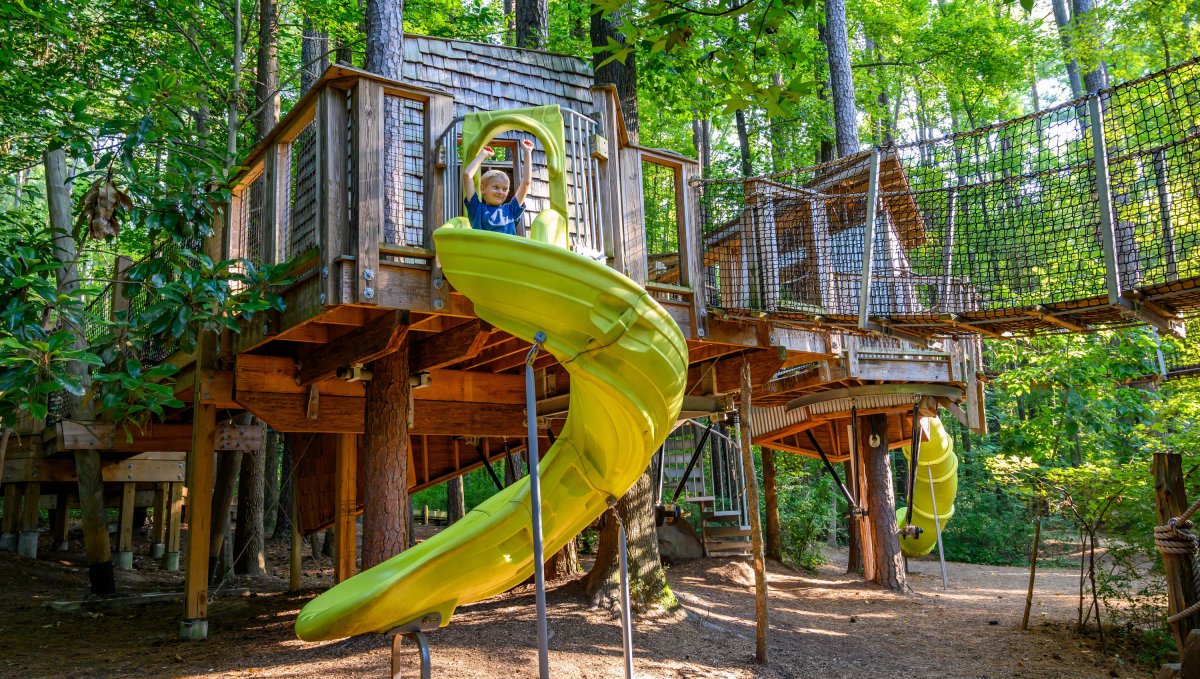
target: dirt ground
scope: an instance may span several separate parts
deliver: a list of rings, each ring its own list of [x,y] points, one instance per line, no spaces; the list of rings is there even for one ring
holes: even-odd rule
[[[771,663],[766,667],[754,665],[753,580],[749,564],[733,559],[706,559],[676,565],[668,571],[671,586],[688,612],[661,613],[634,620],[635,670],[638,677],[1096,677],[1152,675],[1150,668],[1130,666],[1113,657],[1103,657],[1094,638],[1073,635],[1075,574],[1066,569],[1040,569],[1030,632],[1019,629],[1028,574],[1021,568],[949,564],[949,590],[942,591],[937,561],[914,561],[911,566],[912,596],[891,595],[842,574],[845,554],[831,551],[831,563],[810,574],[770,562]],[[300,607],[331,582],[330,559],[304,559],[305,591],[286,595],[287,546],[273,543],[269,549],[269,578],[220,586],[209,608],[209,641],[184,643],[177,639],[182,603],[142,605],[100,612],[64,613],[44,609],[45,602],[85,598],[87,577],[80,543],[73,541],[71,553],[51,553],[45,540],[37,562],[0,552],[0,677],[388,677],[390,639],[374,634],[335,642],[307,643],[296,640],[290,627]],[[460,608],[451,626],[431,635],[434,677],[536,677],[533,590],[525,586],[487,601]],[[553,677],[622,677],[621,631],[613,612],[584,605],[578,581],[555,582],[548,594],[551,633],[550,656]],[[133,571],[117,574],[122,593],[182,591],[182,574],[160,572],[155,561],[138,554]],[[405,643],[406,676],[415,676],[416,651]]]

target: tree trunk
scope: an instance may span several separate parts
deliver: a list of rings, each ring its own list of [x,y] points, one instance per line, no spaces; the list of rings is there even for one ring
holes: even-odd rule
[[[260,0],[259,33],[259,47],[257,61],[255,95],[258,113],[256,123],[257,139],[261,140],[272,130],[279,120],[280,110],[277,39],[278,35],[278,8],[276,0]]]
[[[367,384],[365,429],[363,452],[363,517],[362,570],[366,570],[404,550],[409,546],[410,502],[407,484],[408,474],[409,417],[411,412],[408,356],[409,344],[405,339],[399,350],[372,363],[372,380]]]
[[[1083,96],[1084,92],[1077,61],[1072,54],[1070,27],[1071,19],[1067,5],[1067,0],[1052,0],[1054,16],[1063,49],[1063,53],[1073,99]]]
[[[615,509],[626,528],[631,603],[633,607],[642,609],[657,604],[673,609],[678,604],[668,586],[660,560],[655,522],[652,473],[649,467],[631,488],[617,503]],[[595,564],[584,579],[585,594],[596,605],[613,605],[619,601],[618,525],[612,508],[603,515]]]
[[[108,531],[99,450],[79,450],[74,453],[91,593],[101,595],[115,594],[116,589],[111,547]],[[64,265],[56,271],[57,292],[61,295],[73,296],[78,288],[77,249],[72,230],[71,186],[68,180],[65,149],[60,148],[44,153],[46,197],[56,257]],[[67,367],[68,372],[77,379],[85,391],[85,398],[68,394],[68,414],[73,419],[90,422],[95,416],[94,400],[86,393],[92,390],[90,373],[86,365],[72,360]],[[75,314],[64,314],[64,327],[74,335],[73,349],[85,349],[86,341],[82,321]]]
[[[706,118],[698,118],[693,120],[693,145],[696,151],[700,167],[702,177],[706,178],[710,176],[711,158],[711,146],[710,121]]]
[[[463,476],[458,476],[447,481],[447,525],[453,524],[464,516],[466,512],[465,505],[465,499],[463,485]]]
[[[571,539],[563,548],[548,559],[545,565],[544,575],[547,581],[563,578],[581,572],[576,539]]]
[[[1097,45],[1102,40],[1101,36],[1093,35],[1103,30],[1099,19],[1092,14],[1094,10],[1094,0],[1073,0],[1072,15],[1071,19],[1077,35],[1089,35],[1086,44]],[[1104,61],[1098,61],[1094,66],[1083,73],[1083,82],[1087,93],[1093,93],[1108,86],[1108,78],[1106,65]]]
[[[740,169],[743,177],[748,177],[753,176],[752,158],[748,126],[745,111],[740,108],[735,114],[736,125],[739,147]]]
[[[269,428],[266,434],[265,457],[265,473],[263,505],[263,537],[273,536],[276,528],[280,490],[280,435],[274,430]]]
[[[857,574],[863,570],[861,519],[852,514],[848,520],[847,531],[848,560],[846,574]],[[844,477],[853,497],[860,503],[859,488],[855,471],[851,462],[847,461],[843,465]],[[853,511],[853,506],[848,509]]]
[[[403,0],[367,0],[366,25],[366,43],[365,66],[366,70],[394,80],[402,80],[403,52]]]
[[[226,570],[218,567],[222,549],[226,544],[225,527],[230,523],[230,511],[239,470],[243,453],[239,452],[225,451],[217,455],[217,469],[212,500],[212,529],[210,535],[209,566],[209,580],[212,585]]]
[[[824,104],[829,98],[829,93],[831,86],[827,68],[822,68],[823,64],[827,66],[827,61],[823,62],[820,58],[815,58],[814,63],[815,80],[820,84],[817,90],[817,98],[822,104],[821,108],[825,123],[829,129],[834,129],[834,123],[829,110]],[[823,129],[816,155],[816,162],[820,164],[832,161],[834,157],[834,145]],[[826,45],[827,33],[824,22],[818,19],[817,29],[818,33],[818,40],[822,45]],[[826,47],[826,57],[829,51]]]
[[[301,69],[300,82],[301,94],[306,93],[319,78],[326,68],[329,62],[328,51],[328,37],[314,28],[311,19],[305,18],[303,25],[301,53]]]
[[[763,483],[765,500],[765,542],[766,556],[777,561],[782,561],[780,520],[779,515],[775,460],[776,451],[766,447],[761,447]]]
[[[240,468],[237,503],[237,527],[234,544],[234,571],[239,574],[257,577],[265,576],[264,525],[265,450],[260,450],[243,453]]]
[[[872,526],[875,542],[873,550],[875,565],[875,583],[904,594],[909,591],[900,548],[895,510],[895,501],[887,436],[887,414],[873,414],[865,417],[863,458],[866,465],[867,484],[870,491],[868,499],[868,519]]]
[[[515,45],[515,0],[503,0],[503,12],[505,31],[505,45]]]
[[[825,7],[827,56],[830,72],[830,86],[834,112],[836,146],[838,157],[846,157],[859,151],[859,141],[857,123],[857,110],[848,39],[845,0],[826,0]]]
[[[547,0],[516,0],[515,15],[515,32],[516,46],[521,48],[538,49],[544,49],[548,41],[548,15]]]
[[[606,51],[600,51],[593,55],[594,79],[597,85],[611,84],[616,86],[626,128],[633,142],[637,143],[639,128],[638,115],[636,55],[631,53],[623,63],[615,58],[606,64],[600,65],[612,55]],[[605,17],[603,11],[591,14],[590,38],[593,48],[604,48],[608,46],[610,38],[620,45],[625,45],[625,36],[618,31],[618,24],[622,21],[617,11]]]

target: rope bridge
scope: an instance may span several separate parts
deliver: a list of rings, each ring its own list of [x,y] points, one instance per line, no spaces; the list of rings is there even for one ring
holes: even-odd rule
[[[766,313],[798,320],[921,336],[967,334],[1009,336],[1148,323],[1173,334],[1182,332],[1181,318],[1200,312],[1200,60],[1192,61],[1025,117],[941,139],[878,148],[825,164],[754,177],[701,181],[699,187],[709,305],[727,310]]]

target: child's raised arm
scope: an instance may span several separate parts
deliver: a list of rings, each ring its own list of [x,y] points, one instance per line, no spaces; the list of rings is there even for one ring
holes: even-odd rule
[[[521,140],[521,150],[523,169],[521,176],[521,181],[514,194],[514,199],[518,203],[523,205],[526,196],[531,186],[533,165],[532,167],[532,153],[534,146],[533,142],[529,140]]]
[[[463,168],[462,175],[463,196],[467,201],[476,194],[474,178],[485,159],[494,156],[494,151],[490,147],[484,146],[475,157]]]

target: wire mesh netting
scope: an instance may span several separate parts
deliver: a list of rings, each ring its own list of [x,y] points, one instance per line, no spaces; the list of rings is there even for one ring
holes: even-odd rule
[[[393,96],[384,96],[385,166],[384,171],[385,209],[384,242],[388,244],[424,247],[424,159],[425,153],[424,102]]]
[[[233,231],[230,257],[245,258],[256,264],[262,263],[263,221],[263,209],[265,201],[265,179],[261,174],[242,194],[239,200],[238,221]]]
[[[282,220],[285,259],[291,259],[317,246],[318,225],[317,156],[316,120],[302,130],[289,146],[289,153],[287,193],[282,202],[285,211]]]
[[[1200,272],[1200,64],[1193,62],[1022,118],[943,139],[879,149],[875,218],[869,233],[866,227],[872,153],[866,152],[822,165],[760,177],[702,182],[700,194],[710,304],[728,309],[829,316],[847,323],[859,315],[867,249],[870,242],[868,315],[923,332],[945,334],[982,328],[1016,333],[1127,322],[1128,315],[1108,304],[1111,267],[1121,291],[1156,301],[1171,312],[1200,310],[1195,278]],[[1098,171],[1110,180],[1111,219],[1103,219]],[[1103,239],[1111,237],[1115,252],[1107,266]],[[1108,143],[1100,164],[1093,151],[1099,141]]]

